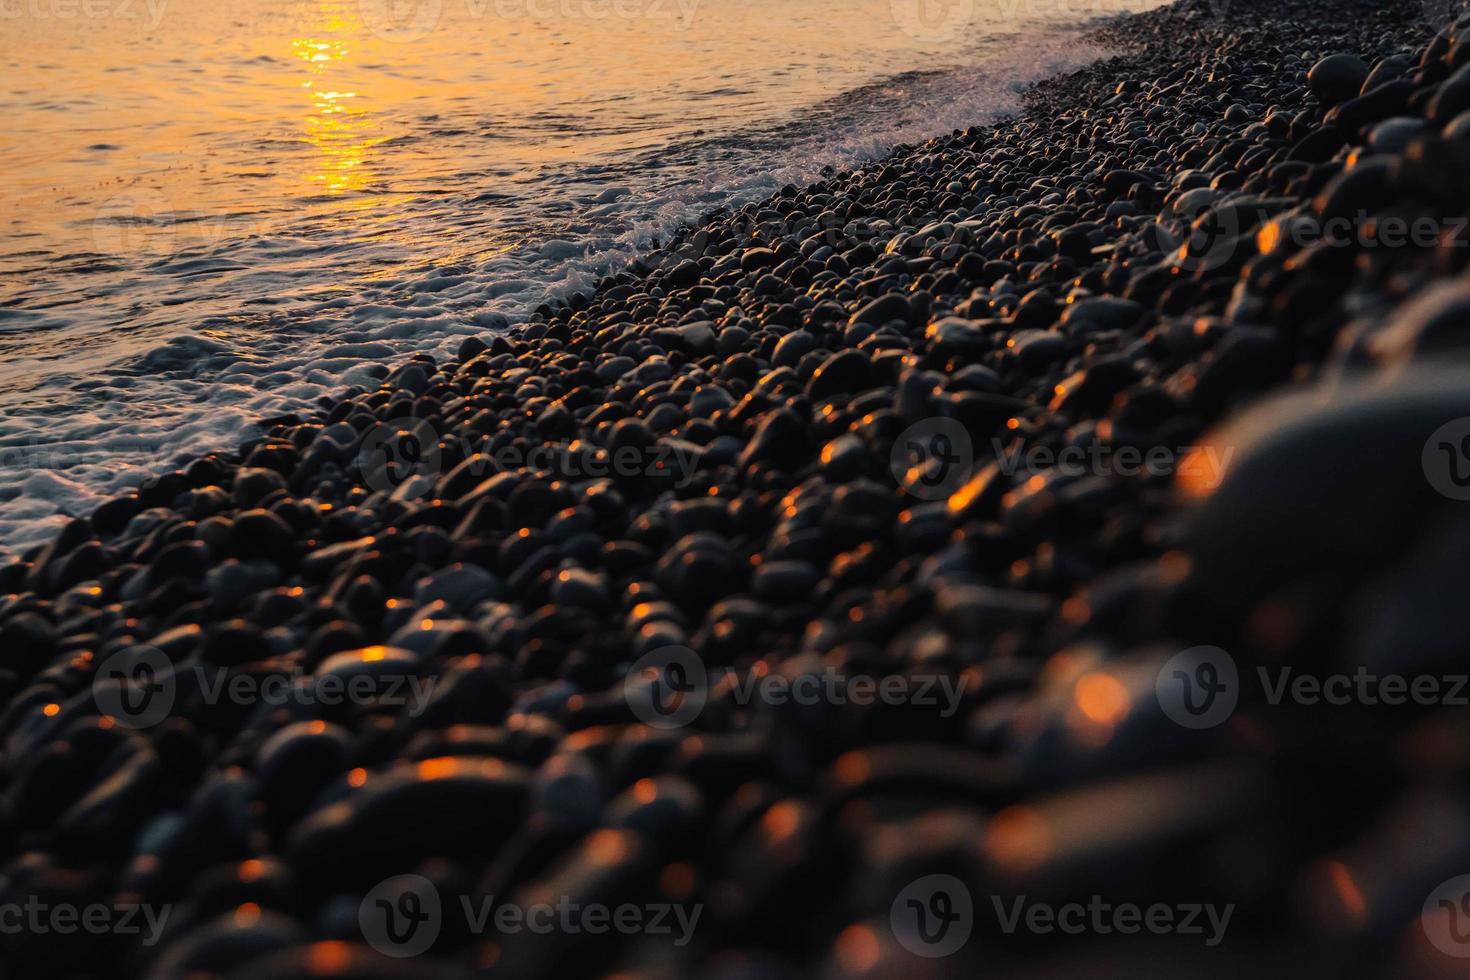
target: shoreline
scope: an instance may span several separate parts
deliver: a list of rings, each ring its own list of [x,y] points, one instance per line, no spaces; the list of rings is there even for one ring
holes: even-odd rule
[[[291,411],[310,413],[321,396],[334,397],[352,385],[373,386],[386,365],[420,352],[451,359],[461,338],[523,320],[537,303],[582,290],[717,205],[761,200],[787,182],[802,184],[820,178],[823,165],[856,165],[955,119],[990,118],[1015,110],[1008,78],[1035,79],[1082,62],[1092,53],[1041,30],[1021,47],[979,44],[973,51],[975,71],[963,77],[945,60],[929,74],[899,74],[875,88],[857,88],[801,110],[794,118],[752,122],[753,129],[678,140],[655,155],[597,159],[547,175],[498,210],[527,211],[540,196],[548,207],[542,223],[522,224],[524,242],[500,241],[510,250],[487,260],[501,234],[468,243],[454,221],[440,231],[442,254],[370,270],[337,267],[314,288],[259,295],[243,283],[224,282],[210,309],[198,309],[193,299],[175,296],[161,316],[118,321],[123,339],[72,350],[68,322],[79,319],[106,324],[113,318],[84,304],[58,308],[55,329],[62,331],[39,376],[0,399],[9,422],[0,432],[0,565],[58,533],[64,521],[204,453],[232,449],[257,434],[254,420]],[[200,260],[240,258],[245,243],[224,238]],[[25,357],[9,366],[13,381],[27,368]],[[157,291],[142,281],[132,291],[151,296]],[[361,245],[343,233],[349,254]],[[998,62],[1020,61],[1012,73]]]
[[[716,211],[617,274],[517,328],[466,338],[449,362],[419,355],[389,366],[380,387],[322,400],[320,415],[266,419],[264,435],[148,481],[0,569],[2,826],[11,833],[0,903],[28,894],[176,909],[156,945],[123,934],[0,936],[11,963],[132,975],[303,976],[325,963],[339,976],[587,975],[613,970],[898,975],[905,970],[1123,975],[1158,955],[1202,973],[1275,975],[1307,961],[1347,974],[1432,975],[1455,934],[1427,912],[1463,870],[1465,805],[1440,793],[1464,768],[1445,743],[1466,732],[1446,702],[1349,701],[1328,718],[1294,688],[1252,681],[1285,664],[1330,690],[1337,675],[1441,676],[1454,669],[1462,637],[1447,590],[1470,546],[1456,445],[1470,445],[1470,386],[1440,370],[1465,357],[1456,327],[1470,312],[1463,175],[1470,163],[1470,44],[1434,36],[1420,14],[1359,1],[1216,4],[1186,0],[1099,29],[1120,54],[1032,87],[1018,116],[934,139],[733,211]],[[503,925],[493,936],[442,915],[420,957],[368,923],[374,897],[399,908],[493,894],[525,909],[558,895],[577,905],[697,906],[676,947],[653,935],[565,928],[553,937]],[[1073,944],[989,909],[1005,906],[1209,909],[1211,943],[1184,930],[1086,930]],[[902,917],[905,897],[964,925],[953,949]],[[1442,829],[1433,846],[1392,833],[1396,822]]]

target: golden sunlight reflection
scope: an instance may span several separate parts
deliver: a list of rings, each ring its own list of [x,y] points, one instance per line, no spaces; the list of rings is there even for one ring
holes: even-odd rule
[[[347,41],[326,37],[297,37],[290,42],[294,54],[305,63],[309,77],[300,84],[308,96],[309,108],[304,120],[304,139],[317,151],[308,173],[309,179],[327,193],[335,195],[365,188],[369,181],[369,174],[364,165],[372,148],[382,142],[371,116],[356,100],[358,92],[339,88],[334,81],[338,69],[344,66],[352,52]],[[349,25],[332,15],[321,27],[328,35]]]

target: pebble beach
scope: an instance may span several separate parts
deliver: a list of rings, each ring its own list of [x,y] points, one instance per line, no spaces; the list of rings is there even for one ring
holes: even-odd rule
[[[1470,629],[1457,612],[1470,541],[1470,22],[1450,3],[1183,1],[1103,22],[1088,39],[1112,55],[1028,88],[1020,111],[692,222],[592,286],[463,338],[454,352],[375,363],[366,382],[271,419],[235,451],[207,453],[107,501],[0,568],[0,908],[2,975],[197,978],[682,977],[1463,976],[1470,948]],[[63,928],[55,912],[93,909],[111,928]]]

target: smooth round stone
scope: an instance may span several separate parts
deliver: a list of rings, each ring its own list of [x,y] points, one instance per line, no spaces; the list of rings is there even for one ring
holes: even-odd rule
[[[158,976],[204,976],[235,975],[250,968],[250,964],[302,941],[306,933],[300,924],[281,914],[267,910],[247,925],[239,924],[232,914],[200,927],[170,943],[165,940],[165,951],[153,968]]]
[[[1347,54],[1334,54],[1321,59],[1308,71],[1308,84],[1311,90],[1325,105],[1332,106],[1350,99],[1359,93],[1370,72],[1369,66],[1357,55]]]
[[[235,517],[230,532],[230,546],[235,556],[244,560],[263,559],[285,566],[294,556],[298,546],[298,536],[286,521],[273,512],[258,509],[243,512]]]
[[[658,563],[657,580],[672,599],[690,607],[706,605],[724,594],[744,577],[730,552],[728,543],[709,532],[698,532],[683,539]]]
[[[520,823],[529,796],[531,777],[525,769],[496,759],[441,757],[372,772],[342,800],[322,807],[305,817],[293,831],[286,846],[293,865],[304,876],[323,885],[334,880],[372,884],[389,875],[409,871],[430,854],[469,857],[494,853],[505,836]],[[425,813],[434,813],[432,833],[425,833]]]
[[[772,354],[772,363],[778,367],[796,367],[804,356],[816,348],[817,344],[816,340],[808,331],[800,330],[785,335],[778,341]]]
[[[466,980],[474,974],[467,969],[426,956],[395,959],[376,952],[362,942],[347,942],[339,940],[324,940],[318,942],[294,946],[277,953],[257,958],[230,973],[230,980],[359,980]]]
[[[610,599],[606,578],[582,568],[571,568],[558,572],[552,585],[551,598],[556,605],[591,609],[603,609],[609,605]]]
[[[1074,326],[1085,323],[1096,329],[1111,330],[1128,328],[1136,324],[1145,314],[1145,307],[1135,301],[1111,297],[1093,297],[1068,305],[1064,310],[1061,321],[1064,326]]]
[[[1368,136],[1368,147],[1374,154],[1391,154],[1401,152],[1415,136],[1423,132],[1426,126],[1422,119],[1401,116],[1384,120],[1373,127]],[[1466,118],[1470,123],[1470,114]]]
[[[1448,79],[1442,83],[1427,108],[1427,117],[1431,123],[1443,127],[1457,116],[1470,109],[1470,63],[1461,67]]]
[[[583,753],[563,753],[551,757],[545,761],[536,775],[531,788],[532,809],[557,820],[574,826],[591,829],[600,819],[604,798],[601,772]]]
[[[850,394],[866,387],[872,382],[872,364],[868,356],[861,351],[849,349],[828,356],[816,370],[807,386],[807,395],[814,400],[825,400],[841,394]]]
[[[896,320],[908,321],[911,311],[907,297],[900,293],[891,293],[871,301],[863,306],[852,315],[851,322],[879,325]]]
[[[638,363],[632,358],[625,356],[617,356],[604,361],[596,367],[595,372],[598,378],[605,383],[615,382],[635,369]]]
[[[675,776],[665,776],[654,779],[644,779],[609,803],[607,810],[608,826],[638,832],[656,847],[678,847],[693,840],[704,816],[704,802],[698,790],[686,780]]]
[[[685,419],[684,412],[676,406],[666,402],[655,407],[647,416],[645,420],[649,428],[655,432],[668,432],[681,424]]]
[[[729,357],[746,349],[750,339],[750,331],[739,325],[726,327],[718,333],[716,353],[722,357]]]
[[[742,467],[755,463],[762,463],[780,469],[792,469],[804,462],[811,452],[811,429],[802,418],[789,408],[782,408],[768,412],[763,416],[741,454],[737,463]]]
[[[1470,111],[1465,111],[1456,116],[1447,123],[1442,131],[1442,135],[1448,139],[1457,139],[1461,140],[1470,138]]]
[[[1371,349],[1383,364],[1402,367],[1410,362],[1449,357],[1459,358],[1470,357],[1470,284],[1462,282],[1443,282],[1432,286],[1398,309],[1385,326],[1370,338]]]
[[[1048,331],[1027,330],[1017,332],[1007,342],[1007,346],[1011,348],[1020,360],[1023,366],[1030,370],[1037,370],[1062,357],[1066,349],[1066,339],[1060,334]]]
[[[254,770],[261,783],[261,794],[280,824],[289,824],[311,807],[312,801],[331,779],[347,769],[351,755],[351,736],[344,728],[319,721],[305,721],[286,726],[267,739],[257,751]]]
[[[1470,384],[1454,372],[1405,374],[1391,386],[1364,384],[1288,394],[1263,402],[1202,440],[1223,461],[1226,448],[1233,454],[1217,486],[1218,469],[1203,454],[1182,467],[1176,482],[1186,497],[1198,501],[1188,532],[1192,577],[1211,617],[1236,629],[1249,622],[1259,603],[1273,596],[1291,597],[1302,623],[1333,608],[1355,581],[1392,565],[1444,509],[1464,506],[1436,491],[1425,471],[1425,443],[1446,421],[1470,415]]]
[[[417,673],[418,656],[408,650],[388,646],[376,645],[331,655],[318,665],[314,675],[317,682],[329,677],[349,683],[355,677],[399,676]]]
[[[1382,59],[1376,63],[1362,87],[1362,92],[1369,92],[1388,82],[1401,78],[1413,68],[1413,62],[1408,57],[1401,55],[1392,55]]]
[[[757,567],[752,579],[752,590],[755,595],[768,601],[781,602],[801,601],[808,598],[821,580],[821,571],[810,563],[790,560],[765,562]]]
[[[666,273],[665,280],[675,287],[689,285],[697,281],[702,272],[698,263],[691,259],[684,259]]]
[[[698,387],[691,397],[688,412],[692,418],[709,418],[718,412],[726,410],[734,405],[734,398],[721,386],[711,384]]]
[[[236,504],[242,506],[251,506],[276,490],[284,490],[288,487],[283,476],[274,470],[262,468],[243,468],[236,472],[233,484],[233,498]]]
[[[740,263],[741,268],[748,272],[766,268],[777,264],[779,260],[776,253],[769,248],[758,247],[745,250],[741,256]]]
[[[1336,222],[1343,219],[1351,220],[1361,212],[1374,213],[1382,208],[1388,195],[1392,172],[1390,159],[1386,157],[1372,157],[1363,160],[1334,177],[1315,199],[1314,205],[1323,222]]]
[[[822,471],[828,480],[834,483],[844,483],[865,474],[872,465],[873,461],[867,446],[860,437],[853,433],[847,433],[831,441],[824,446],[820,454]]]

